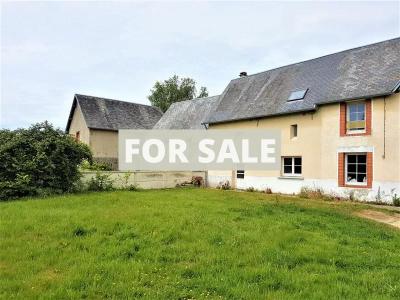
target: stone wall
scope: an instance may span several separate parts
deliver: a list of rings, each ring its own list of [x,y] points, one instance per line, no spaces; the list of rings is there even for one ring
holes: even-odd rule
[[[130,172],[114,171],[101,171],[102,175],[105,173],[110,175],[110,179],[114,181],[114,187],[118,188],[122,188],[126,185],[134,185],[139,188],[146,189],[150,189],[173,188],[178,184],[186,182],[190,182],[193,176],[201,176],[206,181],[206,171],[189,171],[185,172],[179,171],[167,171],[160,172],[150,171],[134,171]],[[83,182],[87,182],[96,175],[96,171],[83,171]]]

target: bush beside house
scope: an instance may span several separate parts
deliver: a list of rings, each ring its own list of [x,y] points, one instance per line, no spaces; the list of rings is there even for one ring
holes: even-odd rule
[[[20,129],[12,131],[8,130],[0,130],[0,200],[4,200],[27,196],[38,196],[56,193],[61,193],[74,191],[80,178],[80,173],[78,167],[80,163],[84,160],[92,161],[92,155],[90,150],[87,145],[76,141],[72,137],[57,129],[47,122],[43,122],[34,125],[27,129]]]

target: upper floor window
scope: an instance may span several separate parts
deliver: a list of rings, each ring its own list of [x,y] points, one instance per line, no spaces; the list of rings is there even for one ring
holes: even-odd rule
[[[366,105],[364,101],[360,102],[353,102],[347,103],[347,111],[346,124],[347,132],[350,133],[356,133],[365,132],[366,126]]]
[[[308,90],[309,89],[304,89],[306,90],[299,90],[291,92],[287,101],[293,101],[300,100],[304,99],[306,94]]]

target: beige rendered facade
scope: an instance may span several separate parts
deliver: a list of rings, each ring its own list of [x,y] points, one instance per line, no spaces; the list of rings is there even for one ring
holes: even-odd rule
[[[87,126],[81,109],[78,103],[75,108],[69,130],[69,134],[73,136],[78,140],[88,145],[92,151],[95,160],[108,163],[112,165],[113,169],[117,169],[118,155],[118,131],[105,130],[91,129]]]
[[[281,157],[302,157],[302,170],[300,176],[284,176],[283,170],[267,171],[259,171],[245,170],[244,178],[236,178],[236,171],[208,171],[208,182],[212,187],[225,180],[229,180],[235,188],[244,189],[250,187],[262,190],[270,187],[273,192],[290,193],[298,193],[302,187],[320,188],[328,193],[343,197],[349,196],[350,192],[359,199],[369,201],[384,201],[391,202],[395,194],[400,195],[400,93],[383,98],[376,98],[371,100],[370,115],[371,133],[364,135],[340,135],[340,103],[329,104],[320,106],[316,111],[242,121],[214,124],[210,124],[209,130],[244,128],[254,128],[277,129],[281,131]],[[368,175],[372,181],[372,186],[344,186],[340,184],[340,163],[338,159],[340,153],[371,153],[372,160],[371,171]],[[297,137],[293,137],[293,125],[297,125]]]

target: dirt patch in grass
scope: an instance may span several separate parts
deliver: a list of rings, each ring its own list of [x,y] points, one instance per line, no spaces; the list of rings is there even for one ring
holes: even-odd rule
[[[390,225],[400,229],[400,215],[391,215],[381,212],[373,210],[364,210],[357,212],[356,215],[365,218]]]

